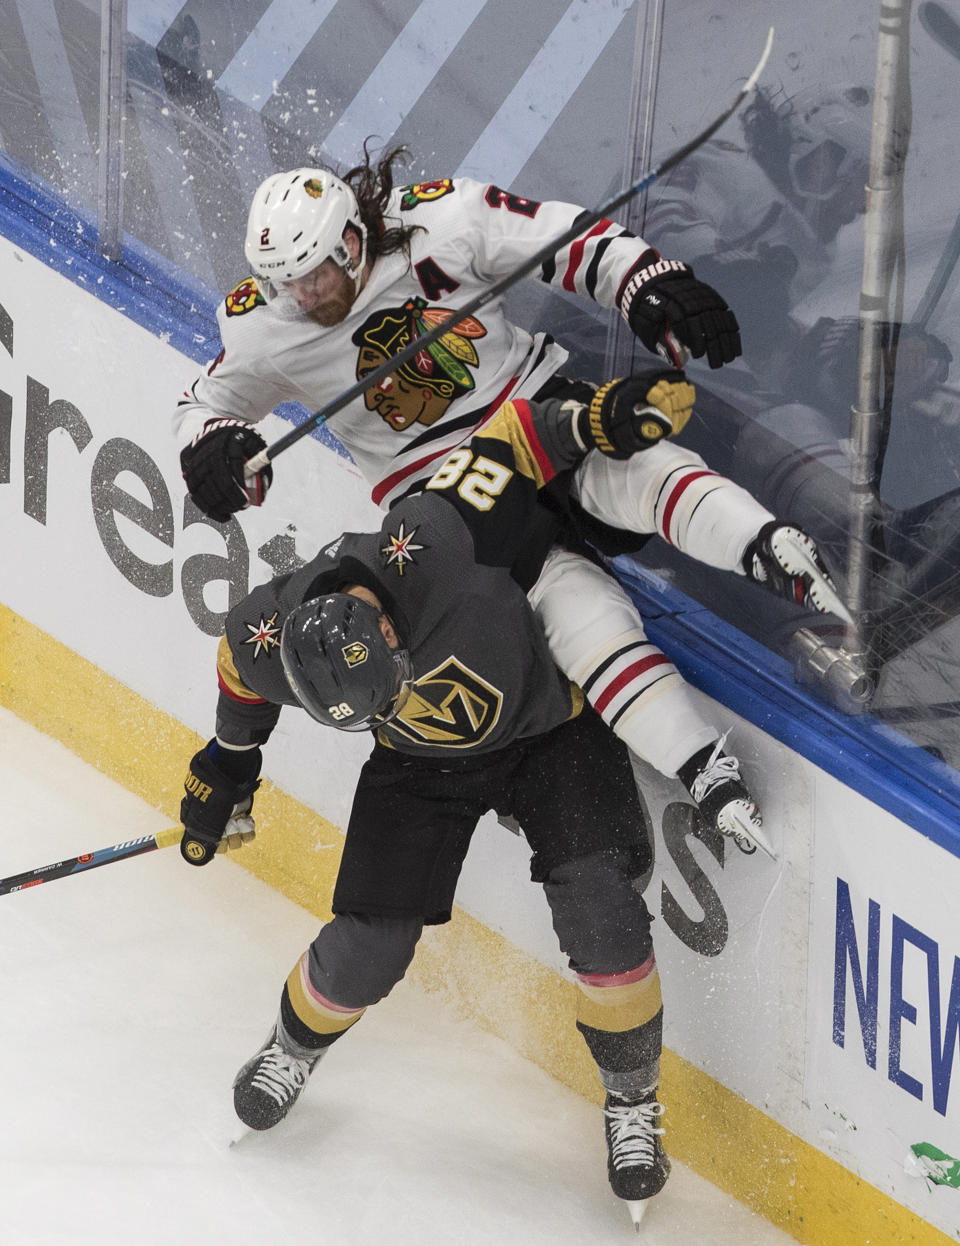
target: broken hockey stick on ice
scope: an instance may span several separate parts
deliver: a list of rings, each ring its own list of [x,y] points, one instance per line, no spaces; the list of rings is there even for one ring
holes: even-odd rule
[[[175,826],[156,833],[127,841],[5,878],[0,879],[0,896],[21,891],[51,881],[178,844],[183,836],[183,826]],[[255,830],[252,817],[233,818],[216,852],[222,853],[242,846],[254,838]]]
[[[450,327],[472,315],[503,294],[520,280],[552,258],[555,253],[610,215],[699,148],[733,115],[754,88],[767,61],[775,32],[771,27],[760,59],[733,101],[711,124],[633,184],[593,211],[579,217],[575,225],[532,255],[512,272],[480,293],[427,332],[413,341],[340,395],[249,460],[244,468],[248,489],[254,485],[256,475],[280,454],[394,372],[397,368],[448,332]]]

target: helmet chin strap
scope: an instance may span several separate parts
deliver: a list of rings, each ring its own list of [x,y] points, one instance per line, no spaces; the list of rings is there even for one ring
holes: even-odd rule
[[[356,261],[352,264],[343,265],[344,273],[354,281],[354,292],[355,296],[359,294],[361,289],[366,258],[367,246],[367,228],[362,222],[350,223],[356,228],[360,236],[360,251]]]

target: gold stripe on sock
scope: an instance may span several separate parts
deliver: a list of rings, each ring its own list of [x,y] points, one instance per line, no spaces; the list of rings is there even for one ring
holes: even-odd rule
[[[306,956],[303,956],[287,977],[287,987],[291,1004],[298,1019],[308,1028],[316,1033],[325,1035],[338,1034],[346,1030],[362,1016],[365,1009],[346,1012],[326,1007],[309,989],[304,981],[306,970]]]
[[[662,1007],[661,985],[658,972],[655,967],[648,976],[637,982],[614,987],[594,987],[579,981],[578,1021],[594,1029],[611,1032],[622,1032],[639,1027],[652,1019]]]

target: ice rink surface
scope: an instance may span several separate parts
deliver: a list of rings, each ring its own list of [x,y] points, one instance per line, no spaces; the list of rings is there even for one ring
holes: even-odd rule
[[[273,1024],[283,979],[316,931],[316,919],[226,859],[191,870],[173,847],[0,898],[0,947],[3,969],[2,1066],[5,1074],[0,1139],[2,1246],[308,1246],[460,1246],[513,1242],[528,1246],[642,1242],[649,1246],[783,1246],[793,1240],[677,1163],[670,1182],[648,1211],[640,1237],[607,1186],[600,1111],[438,1001],[404,982],[328,1053],[290,1118],[268,1134],[245,1133],[232,1113],[231,1082],[236,1069],[255,1051]],[[164,829],[167,820],[55,742],[0,709],[0,776],[5,806],[0,838],[0,877]]]

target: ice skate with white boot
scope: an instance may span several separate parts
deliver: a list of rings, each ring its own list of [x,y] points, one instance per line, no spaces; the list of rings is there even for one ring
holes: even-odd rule
[[[249,1128],[260,1131],[272,1128],[286,1116],[299,1097],[316,1065],[328,1049],[310,1051],[295,1044],[275,1025],[264,1044],[253,1057],[242,1066],[234,1081],[234,1105],[237,1116]]]
[[[839,595],[825,563],[813,539],[799,527],[773,520],[763,526],[743,556],[743,568],[750,580],[789,600],[822,613],[833,614],[847,624],[853,622],[851,614]]]
[[[670,1172],[670,1161],[664,1150],[661,1139],[665,1132],[659,1123],[665,1107],[657,1100],[657,1088],[653,1087],[638,1097],[624,1097],[608,1091],[604,1108],[605,1131],[608,1151],[608,1176],[613,1193],[625,1202],[635,1228],[638,1233],[651,1199],[663,1189]]]
[[[712,746],[707,746],[692,756],[678,771],[679,776],[702,813],[722,834],[731,838],[743,854],[752,855],[758,847],[775,860],[776,855],[762,828],[762,819],[757,805],[743,782],[738,758],[724,753],[727,732]]]

